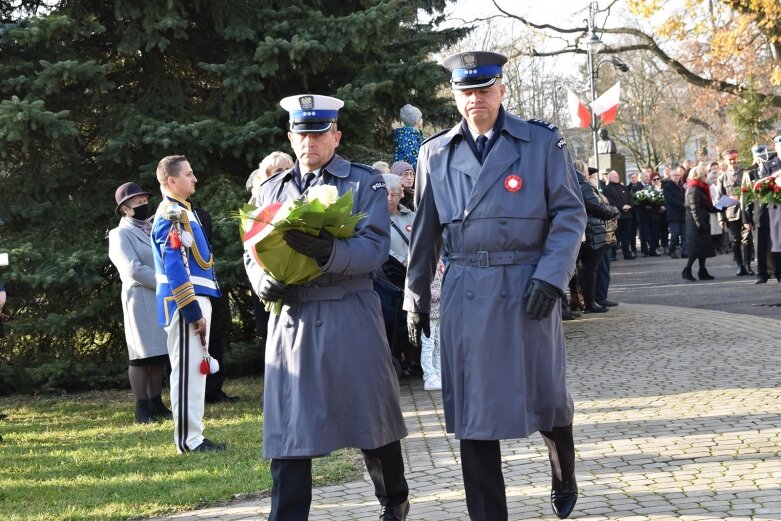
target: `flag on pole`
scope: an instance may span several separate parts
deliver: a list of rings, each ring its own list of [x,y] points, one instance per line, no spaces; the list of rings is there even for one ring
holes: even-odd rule
[[[617,82],[614,86],[609,89],[591,103],[591,107],[595,114],[601,118],[601,122],[603,125],[607,125],[615,121],[618,109],[620,93],[620,82]]]
[[[591,115],[587,107],[583,104],[572,90],[567,89],[568,99],[568,108],[570,113],[572,126],[578,128],[589,128],[591,123]]]

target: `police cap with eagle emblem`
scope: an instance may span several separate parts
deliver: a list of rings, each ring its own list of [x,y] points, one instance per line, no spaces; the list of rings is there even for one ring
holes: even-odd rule
[[[506,57],[498,53],[483,51],[471,51],[451,55],[444,60],[443,65],[452,71],[451,85],[454,90],[463,90],[488,87],[494,84],[498,78],[502,78],[502,67],[507,61]]]
[[[338,110],[344,106],[344,102],[334,97],[312,94],[303,94],[286,97],[280,101],[280,106],[289,112],[289,118],[290,131],[294,133],[320,133],[328,131],[338,119]]]

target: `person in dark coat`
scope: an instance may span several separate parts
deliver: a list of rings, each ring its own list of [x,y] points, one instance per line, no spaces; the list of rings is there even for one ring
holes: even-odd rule
[[[224,328],[223,324],[225,317],[230,315],[226,294],[219,297],[210,297],[212,304],[212,326],[209,331],[209,354],[219,363],[219,371],[206,375],[205,403],[218,403],[222,402],[231,403],[239,401],[239,397],[227,395],[222,388],[225,378],[225,373],[223,361],[223,349],[224,345],[223,334]],[[201,208],[193,208],[200,221],[207,239],[211,244],[213,225],[211,215],[205,210]]]
[[[678,167],[671,171],[669,179],[663,185],[663,193],[665,201],[666,214],[670,232],[669,252],[670,258],[679,258],[676,249],[679,239],[681,244],[681,254],[684,255],[687,250],[685,227],[685,216],[686,212],[685,203],[685,190],[682,185],[681,180],[683,171],[682,167]]]
[[[566,386],[565,348],[559,301],[572,273],[585,226],[586,215],[566,141],[554,124],[536,120],[524,120],[503,110],[502,99],[507,89],[501,79],[505,57],[491,52],[465,52],[448,57],[443,64],[452,71],[451,83],[456,104],[463,119],[454,127],[430,138],[421,148],[417,167],[416,216],[412,229],[404,308],[408,313],[410,335],[418,346],[421,334],[430,334],[431,284],[442,249],[449,260],[441,288],[440,327],[443,405],[446,427],[459,441],[468,514],[472,520],[501,521],[508,519],[504,479],[502,474],[500,440],[527,437],[539,431],[548,447],[552,474],[551,506],[560,519],[570,515],[578,498],[572,425],[574,406]]]
[[[682,278],[691,281],[695,281],[691,268],[696,260],[699,264],[698,277],[701,280],[711,280],[715,278],[707,272],[705,265],[706,259],[716,255],[714,246],[710,236],[710,213],[716,213],[711,197],[709,186],[706,181],[709,169],[703,164],[692,168],[689,173],[685,195],[686,217],[686,233],[688,241],[688,248],[689,256],[687,264],[682,273]]]
[[[272,485],[270,521],[306,521],[312,501],[312,459],[346,447],[360,448],[382,509],[380,521],[404,521],[409,510],[408,490],[400,441],[407,433],[399,402],[399,386],[385,333],[380,299],[373,289],[372,276],[389,255],[390,247],[388,199],[385,182],[375,169],[342,159],[335,151],[342,137],[335,119],[344,102],[326,95],[297,95],[283,99],[279,104],[291,114],[288,137],[297,158],[293,168],[275,175],[261,185],[257,203],[261,208],[274,202],[299,200],[310,187],[333,186],[340,196],[352,190],[355,213],[366,213],[350,239],[336,239],[324,231],[319,237],[292,230],[283,236],[291,248],[316,260],[323,274],[307,284],[286,286],[268,273],[245,251],[245,266],[252,288],[264,301],[284,301],[280,313],[270,315],[265,357],[263,453],[271,462]]]
[[[659,241],[659,222],[660,212],[658,206],[645,202],[636,205],[636,209],[641,243],[641,251],[644,257],[654,257],[659,256],[657,249]],[[651,179],[653,171],[650,167],[645,167],[640,175],[641,182],[633,186],[632,193],[647,189],[653,189],[654,187],[651,183]]]
[[[634,200],[629,190],[624,185],[620,183],[618,171],[613,170],[608,175],[608,183],[604,188],[603,193],[607,198],[610,204],[618,208],[620,212],[617,224],[617,238],[622,249],[624,259],[628,260],[632,260],[636,258],[632,251],[632,247],[634,242],[633,230],[634,206]]]
[[[579,278],[585,306],[585,313],[600,313],[609,311],[609,307],[598,304],[595,300],[595,289],[597,269],[602,261],[604,251],[616,239],[612,226],[609,232],[607,222],[617,218],[620,212],[615,206],[608,204],[607,198],[598,191],[596,187],[597,182],[595,170],[586,167],[582,161],[578,161],[589,173],[587,177],[578,170],[578,179],[587,215],[587,219],[585,231],[585,240],[581,245],[579,255],[580,263]]]
[[[772,252],[771,243],[771,233],[770,210],[767,203],[760,203],[756,200],[753,205],[753,220],[754,242],[756,248],[757,268],[757,277],[756,284],[765,283],[769,280],[769,275],[771,268],[777,280],[781,283],[781,254]],[[776,151],[771,153],[765,145],[760,145],[752,149],[757,166],[757,179],[762,179],[781,171],[781,136],[776,136],[775,140],[776,146]]]

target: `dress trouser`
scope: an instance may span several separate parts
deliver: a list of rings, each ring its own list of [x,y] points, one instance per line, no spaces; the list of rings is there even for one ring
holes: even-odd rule
[[[170,396],[174,421],[174,440],[178,453],[186,452],[199,446],[203,441],[203,420],[206,376],[200,373],[200,366],[204,351],[198,335],[194,333],[192,325],[184,321],[180,311],[175,311],[170,323],[165,329],[167,333],[167,347],[171,365],[170,386]],[[208,332],[211,326],[211,304],[209,298],[204,296],[196,296],[203,316],[207,321],[207,349],[208,347]]]
[[[312,497],[312,478],[311,473],[312,461],[309,457],[298,459],[272,459],[271,470],[273,483],[272,489],[271,512],[267,521],[307,521],[309,514]],[[409,491],[404,474],[404,463],[399,440],[375,449],[361,449],[368,472],[373,482],[376,496],[382,506],[395,505],[400,504],[407,500]]]
[[[508,517],[505,488],[501,465],[501,455],[500,442],[496,440],[477,440],[461,439],[460,445],[461,464],[468,512],[471,521],[506,521]]]
[[[603,251],[602,259],[597,268],[596,274],[595,289],[594,295],[596,303],[601,303],[608,299],[608,293],[610,282],[611,259],[610,246]]]
[[[754,243],[756,251],[757,275],[760,278],[769,278],[769,274],[768,257],[771,256],[773,267],[774,276],[781,277],[781,253],[770,253],[770,229],[766,227],[754,227]]]
[[[620,242],[623,254],[626,257],[631,257],[632,253],[632,246],[634,246],[633,224],[631,219],[619,219],[617,230],[618,238]]]
[[[734,243],[733,254],[733,260],[738,264],[748,264],[751,262],[750,243],[750,235],[744,235],[743,230],[743,222],[738,218],[737,220],[727,221],[727,229]]]
[[[675,254],[677,246],[680,240],[681,250],[681,255],[687,251],[685,235],[685,227],[683,221],[668,221],[669,228],[670,232],[669,253],[671,255]]]

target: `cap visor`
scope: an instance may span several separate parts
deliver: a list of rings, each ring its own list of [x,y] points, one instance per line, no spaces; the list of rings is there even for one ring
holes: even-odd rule
[[[290,123],[290,131],[294,133],[320,133],[328,131],[332,126],[334,122],[304,122],[300,123]]]
[[[487,87],[492,85],[496,82],[497,78],[496,77],[492,77],[488,79],[484,78],[472,78],[467,82],[462,81],[456,82],[451,81],[452,89],[457,90],[467,90],[471,89]]]

